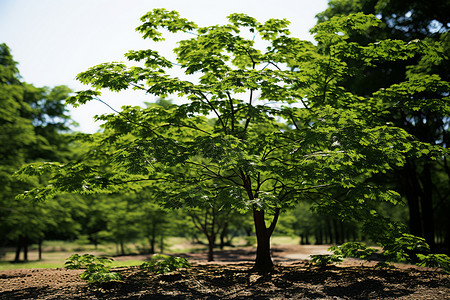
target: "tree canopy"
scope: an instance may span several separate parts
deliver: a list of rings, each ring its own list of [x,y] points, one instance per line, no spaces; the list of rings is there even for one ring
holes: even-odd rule
[[[48,186],[31,190],[23,196],[41,200],[60,192],[94,193],[146,187],[154,189],[165,207],[214,207],[219,210],[231,208],[243,212],[252,211],[257,241],[256,270],[271,270],[273,266],[270,254],[270,240],[280,213],[305,200],[314,201],[316,210],[330,211],[340,218],[354,218],[370,226],[383,224],[375,209],[375,202],[398,203],[398,193],[371,180],[372,176],[405,164],[405,157],[441,157],[448,154],[446,149],[417,139],[405,130],[382,118],[392,108],[384,106],[383,97],[399,98],[398,104],[413,109],[427,107],[448,111],[448,102],[431,99],[410,102],[407,94],[435,88],[448,89],[448,83],[431,74],[424,80],[411,79],[382,89],[366,97],[352,93],[342,86],[342,77],[357,75],[357,68],[345,63],[348,58],[362,65],[375,67],[382,62],[418,57],[439,50],[439,46],[422,41],[406,42],[399,40],[388,40],[361,44],[348,39],[351,34],[379,26],[380,22],[375,16],[358,13],[343,17],[334,17],[313,28],[318,45],[290,36],[288,20],[270,19],[262,23],[245,14],[233,14],[228,17],[228,24],[202,27],[181,17],[174,11],[155,9],[141,17],[142,24],[137,29],[145,38],[158,42],[164,41],[163,34],[185,32],[188,38],[180,41],[174,50],[178,61],[171,62],[152,49],[131,51],[124,55],[130,63],[115,62],[101,64],[77,75],[78,80],[92,87],[69,98],[67,102],[76,106],[101,97],[101,88],[119,92],[131,88],[160,97],[175,95],[188,99],[186,104],[146,107],[124,106],[121,112],[98,117],[105,122],[104,133],[84,137],[91,145],[91,151],[78,160],[67,163],[39,163],[26,166],[18,175],[53,172],[53,177]],[[167,70],[178,67],[188,80],[169,75]],[[398,97],[406,92],[404,99]]]

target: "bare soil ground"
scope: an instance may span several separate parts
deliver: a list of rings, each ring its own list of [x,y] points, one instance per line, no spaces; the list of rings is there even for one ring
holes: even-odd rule
[[[123,281],[96,285],[90,285],[78,277],[83,270],[49,269],[29,269],[0,271],[0,299],[217,299],[450,299],[450,276],[434,271],[407,265],[398,265],[396,270],[377,270],[370,264],[355,260],[346,260],[342,265],[323,268],[311,267],[305,259],[311,254],[321,254],[326,252],[326,246],[273,246],[273,254],[276,270],[271,274],[249,273],[254,257],[254,248],[242,248],[217,252],[215,263],[206,263],[206,253],[180,254],[188,259],[192,264],[192,268],[163,275],[154,275],[141,271],[138,267],[117,268],[113,270],[121,274]],[[117,257],[116,260],[139,259],[147,257]]]

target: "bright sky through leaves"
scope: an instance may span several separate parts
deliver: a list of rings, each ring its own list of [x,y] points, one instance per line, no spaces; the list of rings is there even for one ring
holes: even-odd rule
[[[74,79],[77,74],[97,64],[113,61],[125,61],[123,54],[130,50],[155,49],[168,58],[173,57],[171,51],[177,40],[191,38],[180,34],[172,40],[168,40],[169,45],[164,46],[164,42],[156,44],[142,38],[134,29],[140,24],[140,17],[154,8],[164,8],[178,11],[182,17],[195,21],[200,27],[226,23],[226,17],[232,13],[245,13],[261,21],[271,18],[285,18],[291,21],[290,30],[294,36],[307,40],[313,40],[308,30],[316,24],[314,16],[327,8],[327,0],[237,0],[217,1],[195,0],[188,1],[176,0],[43,0],[36,1],[26,0],[0,0],[0,42],[5,43],[10,47],[15,60],[19,63],[19,69],[24,81],[39,86],[67,85],[74,90],[87,89]],[[91,103],[70,111],[74,119],[80,125],[76,130],[91,133],[98,131],[99,123],[94,123],[93,116],[97,114],[110,113],[110,109],[102,103]],[[145,101],[153,101],[155,97],[139,92],[117,94],[103,93],[102,99],[117,110],[123,105],[141,105]]]

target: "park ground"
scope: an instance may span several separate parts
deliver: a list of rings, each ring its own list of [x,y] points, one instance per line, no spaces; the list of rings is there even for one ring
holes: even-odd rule
[[[123,281],[91,285],[78,277],[83,270],[69,270],[62,268],[37,268],[25,269],[19,267],[7,270],[4,266],[0,274],[0,299],[223,299],[450,299],[450,276],[434,270],[396,263],[396,269],[380,270],[373,267],[375,263],[349,259],[338,265],[321,268],[310,265],[308,260],[309,254],[326,254],[328,246],[304,246],[293,244],[275,244],[273,248],[273,256],[276,268],[272,274],[249,273],[255,255],[253,247],[238,247],[216,252],[216,262],[206,263],[206,252],[201,250],[175,254],[184,257],[192,264],[191,268],[177,271],[163,275],[149,274],[132,265],[149,258],[149,255],[116,256],[113,270],[121,275]]]

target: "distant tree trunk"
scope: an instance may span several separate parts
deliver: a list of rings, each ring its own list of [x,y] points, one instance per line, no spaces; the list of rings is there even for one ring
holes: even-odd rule
[[[447,219],[447,224],[446,233],[444,239],[444,243],[447,255],[450,255],[450,221],[448,220]]]
[[[156,234],[156,222],[153,222],[151,232],[151,237],[149,238],[150,248],[150,253],[154,254],[155,252]]]
[[[228,222],[224,222],[226,223],[224,224],[220,234],[220,249],[223,250],[225,245],[225,239],[228,232]]]
[[[349,237],[349,232],[348,228],[344,222],[340,221],[339,224],[340,224],[341,238],[341,243],[345,243],[345,242],[350,240]]]
[[[20,256],[22,245],[21,237],[20,237],[17,239],[16,246],[15,259],[14,260],[15,262],[19,262],[20,260]]]
[[[121,239],[120,244],[120,251],[121,255],[125,255],[124,244],[124,243]]]
[[[25,237],[23,241],[23,245],[24,259],[25,262],[28,261],[28,251],[29,241],[27,237]]]
[[[326,232],[328,235],[328,244],[333,244],[333,238],[331,222],[329,218],[327,216],[326,221],[326,230],[327,228]]]
[[[341,237],[341,235],[339,231],[339,224],[337,220],[333,218],[332,223],[334,231],[335,239],[336,244],[342,244]]]
[[[164,232],[162,232],[160,236],[160,253],[163,253],[164,249]]]
[[[156,240],[155,242],[155,237],[151,236],[153,237],[149,238],[150,249],[150,253],[153,254],[155,253],[155,246]]]
[[[322,228],[317,228],[315,234],[316,241],[315,242],[316,245],[322,245],[323,243],[323,233]]]
[[[431,167],[429,162],[426,162],[423,171],[422,176],[423,194],[421,198],[422,216],[423,223],[424,229],[424,237],[427,242],[430,246],[431,250],[434,251],[436,247],[435,246],[435,233],[434,218],[432,196],[432,188]]]
[[[404,194],[406,198],[408,203],[409,213],[409,225],[410,233],[417,236],[422,236],[422,225],[420,213],[419,194],[420,194],[419,187],[419,183],[416,176],[416,170],[411,165],[411,163],[407,163],[402,171],[401,175],[403,186]]]
[[[40,239],[38,243],[38,259],[39,261],[42,260],[42,243],[43,243],[41,239]]]

